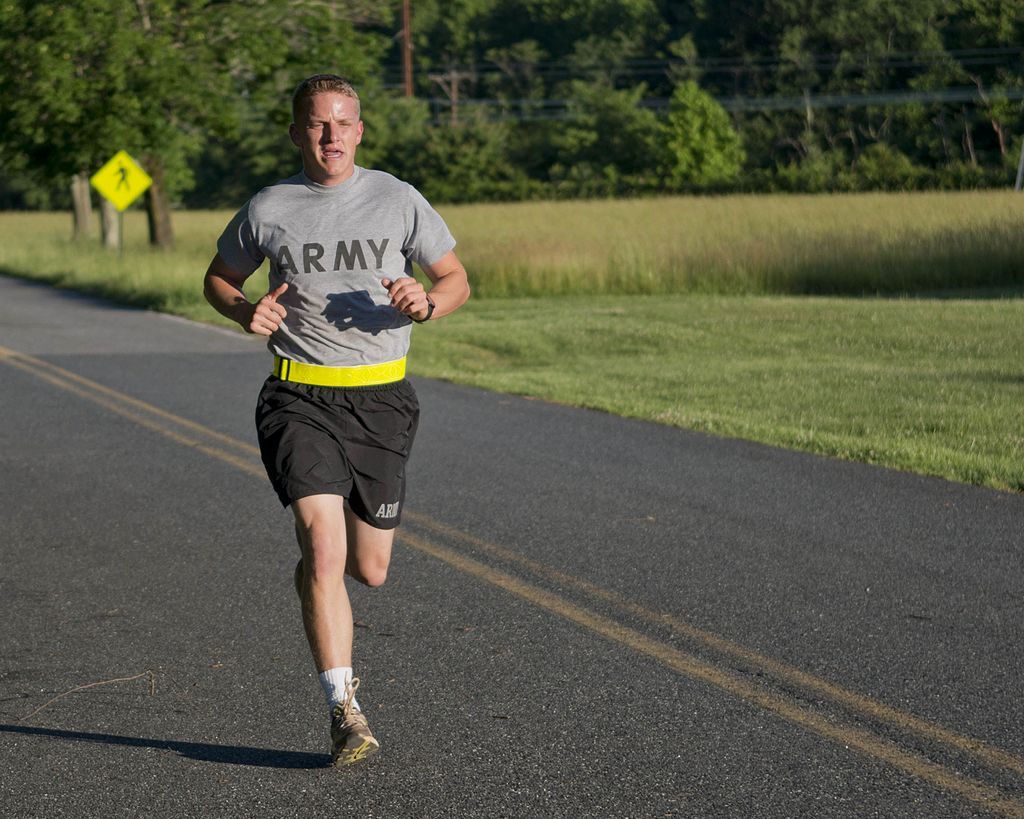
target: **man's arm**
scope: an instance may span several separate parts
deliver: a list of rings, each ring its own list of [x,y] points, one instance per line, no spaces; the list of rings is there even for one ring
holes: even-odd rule
[[[254,304],[248,301],[241,290],[247,277],[240,274],[227,265],[218,253],[211,262],[204,279],[204,294],[207,300],[218,312],[239,324],[246,332],[268,336],[276,331],[287,314],[286,308],[276,301],[287,289],[287,282],[267,294]]]
[[[466,272],[454,251],[450,251],[435,263],[422,267],[423,271],[431,279],[432,285],[429,291],[425,291],[421,284],[413,278],[405,277],[395,280],[383,279],[382,282],[389,292],[393,306],[404,314],[421,321],[428,313],[427,293],[436,306],[431,318],[438,318],[453,312],[465,303],[471,294]]]

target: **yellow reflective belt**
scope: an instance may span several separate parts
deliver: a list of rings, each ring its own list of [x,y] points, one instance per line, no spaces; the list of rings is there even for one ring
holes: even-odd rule
[[[340,387],[368,386],[395,382],[404,378],[406,371],[406,358],[380,364],[345,367],[332,367],[300,363],[275,355],[273,374],[283,380],[319,386]]]

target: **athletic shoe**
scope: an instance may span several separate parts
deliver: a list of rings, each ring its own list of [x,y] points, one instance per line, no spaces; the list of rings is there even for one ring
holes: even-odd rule
[[[359,678],[353,678],[346,691],[345,700],[334,707],[332,714],[331,731],[333,764],[337,766],[351,764],[368,758],[379,750],[379,744],[370,731],[365,715],[354,704],[356,690],[359,686]]]

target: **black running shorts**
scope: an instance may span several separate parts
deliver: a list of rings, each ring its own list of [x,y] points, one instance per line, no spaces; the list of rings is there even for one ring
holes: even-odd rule
[[[407,380],[367,387],[322,387],[283,381],[271,375],[263,386],[256,408],[256,423],[263,464],[284,507],[309,494],[332,494],[346,497],[350,508],[361,519],[377,528],[390,529],[398,525],[405,492],[405,467],[417,428],[419,408],[416,392]]]

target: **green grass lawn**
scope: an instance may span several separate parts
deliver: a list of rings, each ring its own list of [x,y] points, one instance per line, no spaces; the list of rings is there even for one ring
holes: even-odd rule
[[[471,275],[476,297],[457,315],[415,329],[411,365],[414,373],[678,426],[1024,492],[1024,299],[1024,198],[996,193],[692,199],[470,206],[443,209]],[[208,321],[222,320],[201,299],[201,278],[228,213],[177,213],[178,249],[170,255],[147,250],[143,215],[130,212],[124,258],[88,244],[70,242],[68,215],[0,214],[0,270]],[[939,291],[941,298],[796,296],[791,293],[879,293],[893,290]],[[265,286],[265,276],[256,275],[248,292],[256,296]]]
[[[416,329],[411,359],[413,370],[420,374],[709,432],[1005,489],[1024,491],[1024,359],[1020,332],[1024,325],[1024,300],[908,300],[771,297],[644,296],[602,297],[484,300],[470,304],[456,317]]]

